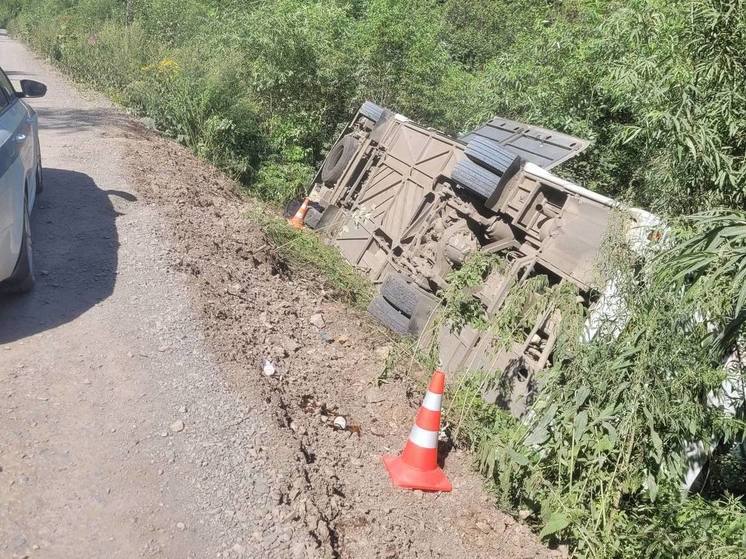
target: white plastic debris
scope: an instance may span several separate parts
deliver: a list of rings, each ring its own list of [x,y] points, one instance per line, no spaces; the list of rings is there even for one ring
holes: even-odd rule
[[[271,360],[265,357],[264,361],[262,371],[264,375],[269,377],[274,375],[276,371],[275,367]]]
[[[340,430],[345,430],[347,426],[347,422],[345,418],[342,416],[337,416],[334,420],[334,427]]]

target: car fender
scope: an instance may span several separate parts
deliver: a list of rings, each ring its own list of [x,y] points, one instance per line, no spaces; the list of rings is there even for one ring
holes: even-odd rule
[[[23,235],[24,201],[29,175],[34,169],[33,159],[34,155],[35,128],[25,105],[18,100],[0,114],[0,281],[7,279],[14,270],[20,251]],[[29,205],[34,200],[29,197]]]

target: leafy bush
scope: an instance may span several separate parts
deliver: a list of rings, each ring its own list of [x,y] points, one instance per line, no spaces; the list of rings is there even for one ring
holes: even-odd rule
[[[368,98],[449,132],[461,132],[499,113],[592,139],[591,150],[559,171],[593,189],[663,212],[680,213],[724,204],[743,205],[746,102],[742,94],[746,81],[742,53],[746,47],[744,0],[642,0],[602,3],[589,0],[494,2],[490,0],[373,0],[366,2],[285,0],[248,2],[241,0],[135,0],[132,26],[125,28],[125,3],[120,0],[8,0],[0,10],[0,19],[12,19],[10,27],[81,80],[91,83],[152,118],[171,133],[269,198],[280,201],[296,194],[355,107]],[[150,71],[165,59],[177,61],[181,79]]]
[[[501,371],[485,371],[464,377],[453,397],[458,427],[465,422],[468,442],[478,449],[482,469],[494,479],[503,505],[529,511],[544,537],[571,543],[576,554],[583,557],[682,557],[705,553],[709,557],[740,557],[746,544],[746,508],[740,498],[730,496],[727,489],[741,486],[732,479],[721,484],[710,479],[710,500],[687,496],[680,490],[689,465],[687,454],[694,443],[703,442],[706,456],[710,447],[729,449],[744,442],[743,368],[736,364],[731,372],[722,366],[724,357],[744,334],[745,287],[738,277],[745,272],[746,215],[742,212],[713,212],[672,225],[671,247],[645,263],[622,242],[610,240],[602,271],[616,289],[616,306],[624,312],[599,323],[599,330],[590,342],[583,334],[585,315],[572,294],[560,285],[551,287],[539,276],[512,290],[498,317],[472,324],[497,333],[499,343],[511,343],[513,332],[521,332],[540,314],[558,308],[563,319],[551,367],[540,374],[541,391],[523,424],[479,403],[486,382],[500,381]],[[726,378],[738,386],[735,417],[725,412],[717,397]],[[711,476],[740,471],[735,454],[728,460],[716,460]]]

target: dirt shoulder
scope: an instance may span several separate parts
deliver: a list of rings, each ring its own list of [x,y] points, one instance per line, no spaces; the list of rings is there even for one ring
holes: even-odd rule
[[[260,228],[247,217],[255,210],[251,201],[237,194],[237,186],[184,149],[152,132],[143,132],[127,144],[126,164],[138,178],[138,188],[147,200],[159,206],[171,225],[171,263],[187,279],[196,304],[201,310],[204,331],[234,389],[245,395],[273,402],[277,429],[293,438],[302,456],[303,488],[292,487],[285,498],[293,505],[300,490],[315,506],[314,512],[299,511],[313,532],[340,557],[546,557],[554,554],[541,545],[528,529],[494,508],[493,499],[485,492],[481,478],[470,469],[471,456],[452,450],[444,461],[455,490],[450,494],[427,494],[392,489],[379,456],[402,449],[422,395],[412,381],[400,380],[377,387],[375,380],[381,373],[392,339],[365,314],[330,300],[318,278],[292,273],[270,248]],[[343,415],[349,424],[359,426],[359,433],[333,429],[334,416]],[[274,362],[278,372],[269,379],[261,374],[261,362],[268,355]],[[323,329],[311,324],[311,317],[319,312],[323,317]]]

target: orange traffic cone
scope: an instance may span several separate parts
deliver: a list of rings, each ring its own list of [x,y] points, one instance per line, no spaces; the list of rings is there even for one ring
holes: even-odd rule
[[[442,400],[445,384],[445,375],[441,370],[436,370],[433,375],[427,392],[416,417],[415,424],[412,429],[405,447],[400,456],[383,456],[384,464],[394,484],[400,487],[427,491],[448,492],[452,491],[452,486],[442,470],[437,463],[437,452]]]
[[[297,229],[303,229],[305,216],[308,210],[309,204],[309,199],[310,198],[306,197],[301,205],[298,209],[293,217],[288,220],[288,223],[293,227]]]

